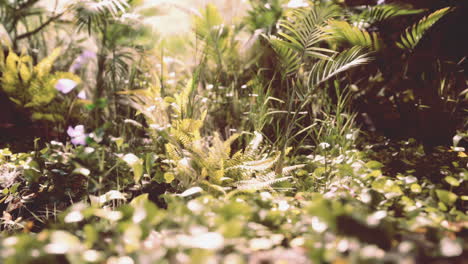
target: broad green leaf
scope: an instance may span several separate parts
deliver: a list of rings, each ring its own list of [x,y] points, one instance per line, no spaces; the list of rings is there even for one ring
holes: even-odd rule
[[[456,187],[460,186],[460,182],[458,180],[451,176],[447,176],[444,178],[446,182],[450,184],[452,186]]]
[[[143,160],[139,158],[135,155],[131,153],[129,153],[122,157],[122,159],[132,168],[134,175],[134,181],[137,182],[140,180],[143,174]]]
[[[442,202],[438,202],[438,206],[440,210],[446,212],[448,209],[446,205]]]
[[[366,163],[366,167],[368,167],[370,169],[376,170],[381,169],[384,165],[381,163],[377,161],[370,161]]]
[[[175,178],[175,177],[174,173],[170,172],[166,172],[165,174],[164,172],[164,178],[166,182],[167,183],[171,183]]]
[[[444,204],[449,205],[453,205],[456,201],[458,198],[458,196],[452,192],[446,190],[438,189],[437,191],[436,189],[436,194],[440,201],[441,200]]]
[[[411,185],[410,188],[412,192],[416,193],[420,193],[422,190],[421,186],[419,184],[415,183]]]

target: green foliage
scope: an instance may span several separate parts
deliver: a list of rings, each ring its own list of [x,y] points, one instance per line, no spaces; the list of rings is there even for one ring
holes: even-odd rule
[[[348,70],[352,68],[369,62],[370,60],[360,47],[354,47],[331,57],[330,60],[322,60],[313,65],[310,71],[308,78],[309,86],[311,87],[315,87],[335,76],[338,74]]]
[[[309,6],[288,9],[285,0],[254,0],[247,18],[227,23],[222,12],[210,4],[194,19],[196,39],[185,35],[157,42],[148,38],[150,31],[138,16],[144,14],[159,14],[159,6],[139,9],[140,1],[89,1],[72,1],[67,10],[77,15],[76,25],[60,25],[66,28],[86,29],[97,42],[97,59],[79,73],[92,72],[85,85],[87,92],[94,92],[93,102],[85,101],[93,112],[71,122],[100,124],[105,119],[106,125],[87,134],[87,147],[53,141],[40,148],[36,140],[33,152],[15,153],[6,148],[0,150],[0,262],[5,263],[316,263],[388,263],[462,261],[468,246],[465,240],[468,171],[465,167],[467,157],[463,132],[458,133],[451,148],[435,148],[429,153],[415,140],[403,141],[387,140],[360,132],[355,124],[358,115],[351,106],[356,97],[379,93],[375,105],[387,100],[396,108],[402,102],[422,104],[423,98],[414,82],[411,87],[395,88],[405,78],[420,78],[426,84],[433,79],[441,96],[460,101],[465,94],[453,90],[457,66],[447,70],[441,66],[435,79],[414,73],[412,56],[418,53],[419,44],[431,26],[454,9],[444,9],[426,17],[403,34],[403,50],[396,49],[394,37],[402,33],[380,31],[424,11],[405,6],[389,5],[350,9],[340,6],[341,1],[305,1]],[[48,58],[11,51],[0,54],[1,90],[20,107],[29,110],[33,118],[51,119],[50,113],[78,112],[57,105],[64,101],[54,86],[59,78],[81,81],[76,75],[52,70],[68,67],[67,58],[55,50]],[[38,40],[51,32],[43,28],[35,33],[26,38],[46,52]],[[386,65],[387,56],[403,61],[402,65]],[[0,15],[12,3],[0,0]],[[79,47],[73,45],[63,54],[74,54]],[[16,3],[32,4],[36,1],[23,0]],[[5,121],[0,126],[1,131],[10,125]],[[26,6],[9,13],[22,13]],[[368,50],[378,58],[371,61]]]
[[[389,19],[401,16],[420,14],[426,10],[420,9],[413,9],[403,6],[396,4],[382,4],[380,5],[372,6],[367,8],[359,14],[351,17],[352,21],[357,23],[364,22],[371,24],[382,22]]]
[[[108,17],[111,16],[115,17],[119,15],[127,9],[128,5],[127,0],[104,0],[106,1],[98,0],[89,0],[85,1],[76,1],[71,4],[71,8],[76,12],[76,24],[79,30],[86,29],[90,35],[94,27],[101,27],[109,23]]]
[[[409,50],[413,50],[422,38],[425,33],[439,20],[444,16],[451,11],[449,7],[445,7],[434,12],[423,18],[415,24],[405,30],[405,33],[401,35],[401,40],[397,44],[397,46],[403,49]]]
[[[376,32],[369,32],[356,26],[352,26],[352,25],[345,21],[332,20],[329,23],[331,27],[330,30],[335,39],[339,41],[345,41],[354,46],[368,47],[376,51],[380,50],[382,45],[382,41],[379,36]]]
[[[279,22],[279,25],[284,31],[277,34],[282,40],[276,40],[273,45],[274,47],[283,46],[295,51],[300,57],[306,56],[321,59],[328,59],[330,54],[335,53],[332,50],[319,47],[317,44],[326,40],[329,36],[327,32],[322,29],[326,25],[326,21],[336,16],[337,12],[336,6],[332,5],[325,6],[319,6],[308,9],[301,9],[293,10],[291,14],[287,15],[287,19],[284,19]]]
[[[54,61],[60,56],[60,49],[56,49],[46,58],[41,61],[35,66],[33,66],[31,57],[25,54],[17,55],[11,50],[6,58],[0,57],[1,87],[10,100],[15,103],[18,108],[27,110],[30,113],[33,120],[46,120],[52,122],[63,122],[65,106],[53,100],[57,97],[58,90],[54,87],[60,79],[70,79],[79,84],[81,81],[79,77],[69,72],[51,72]]]

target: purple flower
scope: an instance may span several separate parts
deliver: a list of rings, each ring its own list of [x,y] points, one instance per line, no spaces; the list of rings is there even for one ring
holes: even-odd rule
[[[74,128],[70,126],[69,126],[67,130],[67,134],[71,137],[71,141],[73,145],[86,145],[86,141],[87,135],[85,132],[84,127],[83,125],[78,125]]]
[[[71,66],[69,70],[71,72],[75,72],[81,68],[86,64],[87,64],[89,60],[94,58],[96,57],[96,53],[93,52],[88,50],[85,50],[77,57]]]
[[[83,90],[79,92],[77,96],[80,100],[81,99],[85,100],[87,98],[86,94],[84,90]]]
[[[91,59],[96,57],[96,53],[92,51],[86,50],[80,55],[83,58],[87,59]]]
[[[56,84],[55,87],[56,89],[64,94],[66,94],[73,90],[77,85],[77,82],[74,81],[69,79],[59,79]]]

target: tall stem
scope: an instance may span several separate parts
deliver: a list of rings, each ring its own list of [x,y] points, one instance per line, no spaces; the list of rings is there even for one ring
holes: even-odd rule
[[[107,44],[106,41],[106,26],[105,23],[101,29],[101,33],[102,37],[100,50],[98,54],[98,68],[96,78],[96,87],[94,97],[94,106],[95,104],[94,113],[94,118],[96,126],[99,125],[102,118],[102,112],[103,114],[102,108],[99,104],[100,99],[103,97],[105,88],[105,81],[104,77],[105,71],[105,64],[106,58],[105,49]]]

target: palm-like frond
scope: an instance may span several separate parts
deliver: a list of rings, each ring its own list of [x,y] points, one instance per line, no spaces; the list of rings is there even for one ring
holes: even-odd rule
[[[334,20],[329,22],[330,27],[329,32],[332,33],[333,38],[341,42],[347,42],[355,46],[368,47],[375,51],[379,50],[382,46],[382,42],[379,36],[376,32],[369,32],[358,27],[352,25],[345,21]]]
[[[282,37],[284,46],[285,45],[297,52],[302,56],[303,55],[324,59],[328,59],[329,55],[334,53],[332,50],[323,48],[317,47],[318,43],[325,40],[330,37],[328,32],[324,31],[323,28],[328,20],[336,16],[337,12],[336,6],[332,5],[327,6],[323,5],[321,6],[315,6],[310,9],[298,9],[293,11],[292,15],[285,19],[280,21],[279,25],[282,31],[277,34]]]
[[[299,55],[295,50],[291,49],[287,42],[275,36],[270,36],[269,39],[270,44],[275,52],[277,56],[280,63],[279,64],[280,69],[278,70],[285,76],[295,73],[300,67],[301,63],[301,59]]]
[[[291,15],[279,22],[280,31],[277,36],[271,36],[267,37],[270,44],[276,53],[279,59],[279,69],[283,76],[291,75],[297,72],[306,57],[311,57],[321,59],[329,59],[331,55],[336,52],[326,48],[319,47],[319,43],[330,38],[330,33],[324,30],[328,20],[337,15],[336,6],[332,5],[321,5],[308,9],[298,9],[293,11]]]
[[[87,28],[88,32],[90,33],[92,29],[93,25],[99,24],[101,25],[109,21],[105,19],[108,15],[116,16],[120,14],[125,12],[129,5],[126,0],[81,0],[77,1],[71,5],[71,9],[76,13],[76,17],[78,30],[82,30],[83,28]]]
[[[223,68],[224,53],[227,49],[229,44],[228,37],[230,33],[228,28],[224,26],[224,21],[221,15],[216,6],[210,4],[206,6],[206,7],[201,16],[195,18],[194,22],[196,35],[202,47],[203,52],[209,58],[213,59],[216,63],[218,67]]]
[[[410,51],[414,49],[427,31],[439,20],[449,12],[452,10],[448,7],[440,9],[423,18],[415,24],[406,29],[404,34],[402,34],[399,42],[397,42],[397,46],[403,49],[410,50]]]
[[[333,56],[330,60],[324,60],[317,62],[319,63],[314,64],[309,74],[308,82],[310,87],[314,87],[331,78],[349,69],[366,63],[370,60],[365,52],[363,52],[363,48],[359,47],[354,47],[350,49]]]
[[[419,13],[424,12],[424,9],[410,9],[400,5],[396,4],[387,4],[385,5],[379,5],[371,7],[365,10],[358,15],[351,18],[352,21],[357,23],[361,22],[365,22],[371,24],[376,23],[395,17],[399,16],[419,14]]]

